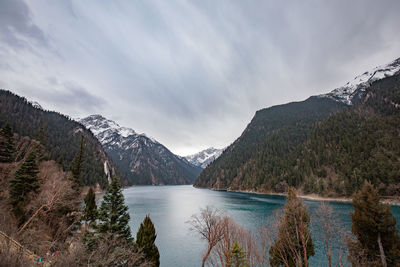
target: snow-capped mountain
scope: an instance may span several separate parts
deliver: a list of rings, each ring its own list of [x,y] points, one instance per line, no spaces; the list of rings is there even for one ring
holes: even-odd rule
[[[92,115],[78,121],[91,131],[96,136],[119,169],[126,173],[131,184],[150,184],[154,185],[165,184],[190,184],[196,179],[202,168],[195,166],[171,152],[164,146],[155,140],[143,134],[139,134],[130,128],[122,127],[115,122],[100,115]]]
[[[389,64],[377,67],[370,71],[368,71],[354,78],[354,80],[345,84],[344,86],[337,88],[327,94],[320,95],[319,97],[328,97],[333,99],[344,103],[348,105],[352,105],[358,100],[360,95],[370,86],[372,82],[388,77],[395,75],[400,73],[400,57]]]
[[[186,156],[185,159],[194,165],[198,166],[204,169],[205,167],[206,169],[207,165],[213,161],[221,155],[224,149],[217,149],[212,147],[207,149],[206,149],[195,154]]]

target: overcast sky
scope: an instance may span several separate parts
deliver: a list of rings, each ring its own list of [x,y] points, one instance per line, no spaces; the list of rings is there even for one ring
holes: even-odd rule
[[[215,1],[147,1],[46,1],[0,0],[0,86],[40,103],[44,108],[61,112],[76,118],[99,113],[137,131],[153,137],[179,155],[190,154],[211,146],[219,148],[227,146],[240,135],[257,110],[274,105],[306,99],[310,95],[324,93],[344,84],[355,76],[376,66],[385,64],[400,56],[400,1],[375,0],[291,1]]]

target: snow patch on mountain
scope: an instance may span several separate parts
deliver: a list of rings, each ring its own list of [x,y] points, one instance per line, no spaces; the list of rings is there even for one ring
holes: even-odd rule
[[[114,121],[107,119],[101,115],[95,114],[82,119],[78,119],[78,121],[91,131],[99,140],[103,145],[116,145],[120,146],[125,142],[127,138],[131,136],[136,137],[143,136],[136,133],[132,128],[122,127]]]
[[[115,150],[119,150],[121,154],[119,156],[120,160],[124,159],[123,151],[132,150],[140,153],[142,149],[141,146],[143,145],[148,147],[152,147],[160,145],[155,139],[147,137],[145,134],[140,134],[136,133],[133,129],[125,127],[121,127],[119,124],[112,120],[110,120],[98,114],[94,114],[82,119],[77,120],[82,124],[94,134],[103,146],[107,149]]]
[[[357,97],[362,93],[375,81],[398,74],[400,73],[400,58],[399,58],[386,65],[379,66],[356,77],[351,81],[347,83],[343,86],[335,89],[327,94],[320,95],[317,97],[327,97],[344,103],[348,105],[352,105]]]
[[[33,107],[41,110],[45,110],[43,108],[38,102],[34,101],[29,101],[30,105],[31,103]]]
[[[184,157],[187,161],[196,166],[198,166],[204,169],[205,168],[213,161],[219,157],[222,153],[224,149],[217,149],[212,147],[207,149],[206,149],[195,154],[186,156]]]
[[[110,120],[100,115],[91,115],[78,121],[95,135],[115,163],[128,177],[132,184],[192,184],[202,169],[189,163],[186,159],[182,159],[171,152],[165,147],[154,139],[149,137],[144,134],[138,134],[132,129],[118,125],[115,121]]]

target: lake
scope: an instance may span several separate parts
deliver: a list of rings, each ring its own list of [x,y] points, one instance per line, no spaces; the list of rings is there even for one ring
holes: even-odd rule
[[[202,255],[206,247],[205,241],[200,240],[199,236],[189,231],[189,226],[187,222],[193,214],[197,213],[208,205],[220,209],[247,229],[257,231],[259,225],[266,224],[271,220],[274,211],[283,207],[285,203],[285,197],[266,195],[197,189],[190,185],[181,186],[138,186],[124,189],[125,202],[128,206],[131,218],[130,226],[134,237],[146,214],[149,214],[155,226],[157,233],[156,243],[160,253],[161,267],[183,267],[200,266]],[[342,227],[350,232],[351,226],[351,221],[349,213],[352,209],[351,203],[329,202]],[[321,237],[314,222],[312,229],[312,236],[315,247],[315,255],[310,259],[311,266],[326,266],[326,262]],[[311,222],[316,221],[315,210],[319,205],[318,201],[303,200],[311,215]],[[397,220],[399,228],[400,212],[400,207],[392,205],[391,209]]]

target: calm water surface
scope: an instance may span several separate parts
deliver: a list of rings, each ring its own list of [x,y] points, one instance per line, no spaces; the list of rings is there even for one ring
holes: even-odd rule
[[[159,248],[162,267],[183,267],[200,266],[202,254],[206,246],[205,241],[200,240],[197,235],[189,231],[189,225],[185,222],[190,220],[191,215],[199,212],[200,208],[204,208],[208,205],[221,209],[244,227],[256,231],[260,225],[267,224],[271,220],[274,210],[282,208],[285,203],[285,197],[220,191],[213,191],[206,189],[198,189],[188,185],[183,186],[141,186],[124,189],[125,201],[129,208],[131,219],[130,225],[134,236],[146,214],[150,214],[157,231],[156,244]],[[349,213],[352,209],[352,205],[347,203],[329,202],[341,224],[346,230],[351,231],[351,222]],[[321,235],[314,224],[312,235],[315,246],[315,255],[311,260],[311,266],[326,266],[326,262],[323,249]],[[311,214],[311,220],[315,221],[315,211],[320,202],[303,200]],[[398,223],[400,220],[400,207],[391,206]]]

